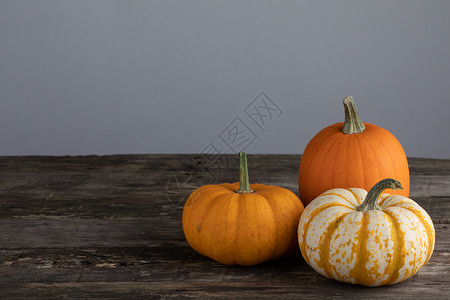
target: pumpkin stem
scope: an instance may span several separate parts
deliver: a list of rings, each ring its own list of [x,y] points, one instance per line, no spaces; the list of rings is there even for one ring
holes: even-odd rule
[[[238,190],[235,192],[240,193],[251,193],[254,191],[250,188],[249,184],[249,180],[247,162],[247,156],[245,152],[239,152],[240,165],[239,170],[239,178],[240,186]]]
[[[380,181],[373,186],[368,193],[365,198],[362,204],[357,207],[357,211],[365,212],[368,210],[382,209],[377,204],[380,194],[386,189],[404,189],[399,181],[389,178]]]
[[[362,133],[365,129],[365,127],[359,116],[356,106],[352,97],[351,96],[349,97],[345,97],[343,101],[345,113],[345,121],[342,130],[344,133],[349,134]]]

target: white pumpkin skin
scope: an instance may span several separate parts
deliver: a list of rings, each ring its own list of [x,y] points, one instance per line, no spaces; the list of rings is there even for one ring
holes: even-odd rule
[[[367,194],[365,190],[356,188],[344,189],[337,188],[327,191],[311,202],[305,209],[299,221],[298,234],[298,240],[302,254],[306,262],[319,273],[329,278],[344,282],[369,286],[378,286],[400,282],[414,275],[429,259],[434,249],[435,233],[432,221],[428,214],[419,205],[409,198],[397,195],[381,194],[378,198],[379,209],[369,210],[362,212],[357,210],[358,206],[362,204]]]

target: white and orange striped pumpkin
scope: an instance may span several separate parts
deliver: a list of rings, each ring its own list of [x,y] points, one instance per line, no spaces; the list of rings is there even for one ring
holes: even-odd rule
[[[385,194],[380,193],[387,188],[396,189],[402,189],[401,184],[393,179],[384,179],[376,184],[368,193],[364,189],[354,188],[344,189],[338,188],[330,190],[320,195],[307,206],[300,218],[298,230],[298,239],[302,255],[307,263],[320,274],[329,278],[344,282],[369,286],[377,286],[398,283],[414,275],[429,259],[434,249],[435,233],[432,221],[428,214],[414,201],[404,196]]]

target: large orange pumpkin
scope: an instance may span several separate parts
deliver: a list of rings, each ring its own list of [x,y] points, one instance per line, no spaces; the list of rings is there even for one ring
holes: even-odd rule
[[[345,122],[337,123],[323,129],[313,137],[306,147],[301,159],[299,171],[299,192],[301,201],[306,205],[322,193],[333,188],[361,187],[368,190],[379,181],[385,178],[395,178],[403,184],[404,190],[389,190],[388,193],[409,197],[410,181],[409,169],[406,155],[402,146],[396,138],[387,130],[372,124],[364,123],[360,120],[353,98],[348,96],[344,99],[345,117]]]
[[[304,208],[299,198],[291,191],[281,187],[258,184],[249,185],[247,167],[246,153],[240,152],[240,182],[231,184],[206,185],[199,188],[192,193],[187,200],[183,211],[182,222],[185,237],[189,244],[195,251],[216,261],[228,265],[252,265],[281,257],[297,247],[297,228],[300,216]]]

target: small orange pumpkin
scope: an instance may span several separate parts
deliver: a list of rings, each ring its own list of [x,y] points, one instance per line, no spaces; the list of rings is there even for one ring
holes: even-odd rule
[[[345,111],[345,122],[337,123],[323,129],[313,137],[306,147],[301,159],[299,171],[299,195],[305,205],[327,190],[334,188],[360,187],[368,190],[376,183],[385,178],[396,178],[403,184],[404,190],[389,190],[390,193],[409,197],[410,181],[409,169],[406,155],[402,146],[396,138],[387,130],[372,124],[361,122],[355,104],[352,97],[347,97],[343,100]]]
[[[281,257],[297,247],[297,228],[299,219],[304,207],[299,198],[290,190],[276,186],[257,184],[249,185],[246,154],[241,151],[240,156],[240,182],[231,184],[205,185],[195,190],[188,198],[183,210],[182,223],[185,236],[188,243],[195,251],[216,261],[228,265],[240,265],[247,266],[256,264]]]

